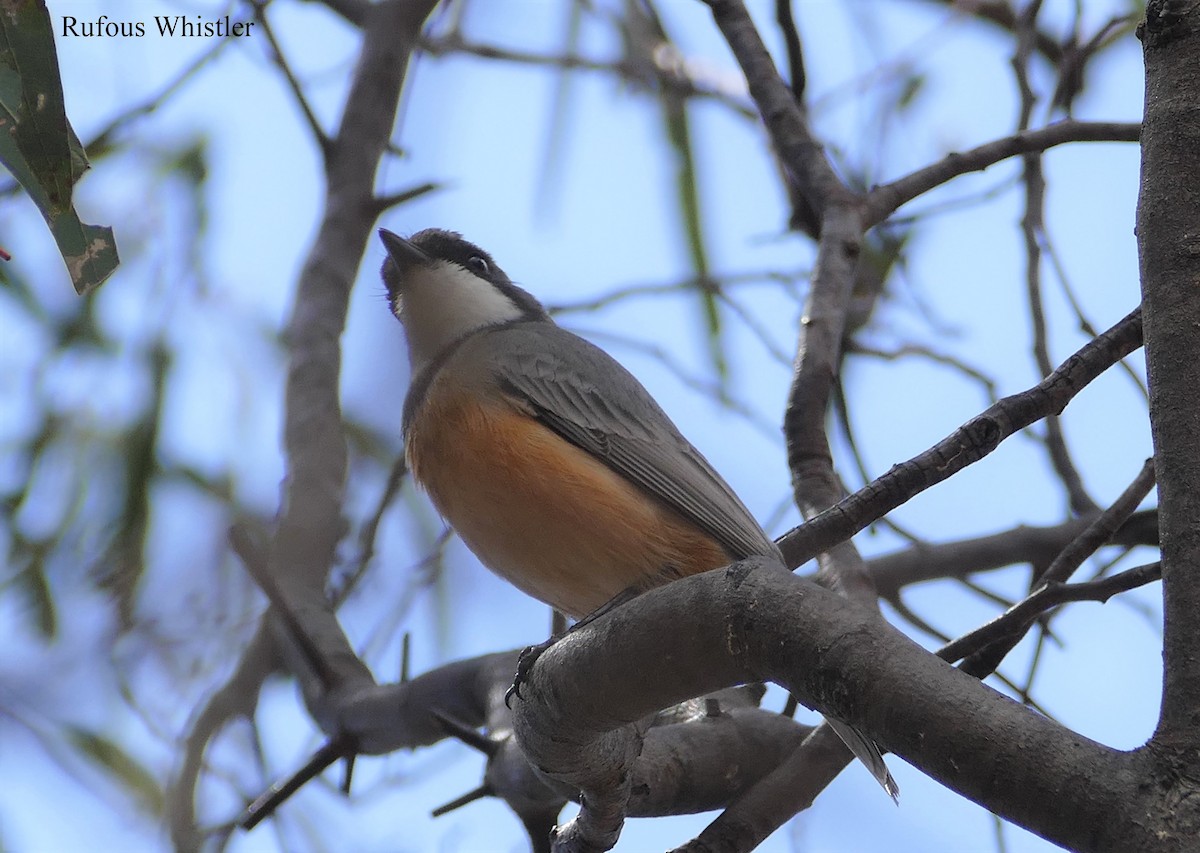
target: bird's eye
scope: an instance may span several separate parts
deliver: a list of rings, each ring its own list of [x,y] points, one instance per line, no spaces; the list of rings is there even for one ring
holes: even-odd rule
[[[478,272],[486,275],[490,270],[488,262],[482,256],[471,256],[467,261],[467,265]]]

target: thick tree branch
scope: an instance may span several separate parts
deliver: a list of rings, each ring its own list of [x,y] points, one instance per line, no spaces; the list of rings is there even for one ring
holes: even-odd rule
[[[898,603],[900,589],[906,584],[935,578],[958,577],[1026,560],[1040,566],[1053,562],[1070,563],[1085,558],[1084,552],[1119,536],[1117,528],[1143,497],[1153,478],[1144,470],[1109,511],[1091,521],[1075,519],[1053,528],[1021,528],[981,539],[938,545],[921,545],[868,562],[868,568],[883,584],[882,596]],[[798,811],[806,809],[847,764],[847,751],[827,729],[819,729],[785,762],[736,800],[685,850],[751,850]],[[1048,596],[1061,593],[1056,587],[1055,593],[1046,593],[1034,603],[1017,605],[1017,616],[1005,615],[1007,632],[972,634],[962,653],[972,652],[1000,636],[1019,638],[1032,622],[1011,627],[1013,620],[1020,620],[1027,611],[1036,616],[1042,612],[1041,606],[1057,603]],[[1122,590],[1107,586],[1103,589],[1071,587],[1062,600],[1098,599]],[[989,675],[995,666],[984,671],[966,670],[976,678]],[[997,664],[1004,654],[993,655]],[[1141,584],[1154,578],[1140,579]]]
[[[1200,52],[1200,4],[1151,2],[1141,31],[1146,69],[1146,91],[1142,170],[1137,225],[1145,318],[1151,420],[1159,487],[1164,596],[1164,696],[1156,743],[1196,745],[1200,740],[1200,534],[1200,454],[1196,451],[1200,430],[1200,407],[1197,403],[1200,376],[1200,233],[1197,228],[1196,200],[1200,198],[1200,172],[1195,155],[1200,148],[1200,66],[1194,60]]]
[[[732,0],[708,0],[716,22],[742,68],[752,94],[782,162],[790,190],[795,189],[813,217],[818,236],[818,249],[811,289],[804,310],[783,426],[795,503],[807,519],[838,502],[844,492],[833,465],[826,428],[829,401],[841,360],[849,304],[861,255],[864,227],[858,212],[859,198],[837,176],[806,122],[800,103],[779,75],[743,3]],[[821,582],[873,608],[878,606],[870,576],[855,545],[848,538],[823,550],[819,558]],[[791,787],[779,787],[778,780],[819,759],[816,746],[797,749],[776,772],[747,795],[752,799],[780,803],[792,814],[807,805],[788,796]],[[872,768],[887,791],[895,797],[896,785],[884,766]],[[831,735],[824,724],[812,743],[824,743]],[[827,766],[835,774],[844,757]],[[780,16],[786,30],[791,16]],[[798,39],[792,56],[799,56]]]
[[[432,0],[419,3],[388,0],[371,6],[363,21],[363,43],[338,131],[327,148],[325,209],[314,244],[301,272],[287,334],[290,355],[286,389],[285,447],[289,468],[270,567],[300,618],[333,645],[324,655],[341,673],[347,687],[373,683],[373,679],[340,633],[324,590],[336,546],[344,532],[341,504],[346,467],[346,452],[339,401],[340,343],[350,292],[374,222],[374,180],[378,164],[388,148],[408,61],[422,23],[435,4]],[[327,697],[325,685],[301,679],[310,706]],[[304,666],[292,670],[302,675]]]
[[[590,791],[628,772],[637,735],[628,725],[661,707],[735,682],[764,679],[778,682],[813,707],[874,732],[888,748],[939,781],[1001,815],[1066,846],[1091,850],[1136,799],[1139,754],[1114,751],[1070,732],[941,662],[889,627],[875,614],[757,559],[669,584],[599,619],[548,650],[531,673],[527,700],[514,707],[514,730],[531,761],[555,777]],[[1163,849],[1149,828],[1122,826],[1122,838],[1134,840],[1129,849]]]
[[[372,204],[375,170],[389,142],[408,59],[422,21],[436,3],[387,0],[367,7],[363,19],[363,45],[337,135],[326,147],[326,208],[312,248],[301,272],[286,335],[289,350],[284,441],[288,468],[278,526],[268,559],[270,573],[314,648],[300,654],[286,631],[276,633],[277,645],[299,677],[315,716],[322,717],[321,703],[330,700],[329,692],[373,685],[373,677],[345,640],[324,591],[335,548],[345,530],[340,508],[347,462],[339,400],[340,344],[350,292],[374,219]],[[271,609],[235,677],[238,692],[253,692],[273,666],[265,658],[272,646],[265,636],[274,620]],[[180,822],[173,831],[178,840],[189,831],[181,826],[193,814],[190,799],[204,743],[196,742],[172,795]],[[215,715],[253,706],[252,702],[229,703],[230,682],[199,716],[204,721],[205,741],[221,727]],[[309,665],[315,654],[321,662],[319,673]]]
[[[830,396],[840,364],[849,301],[862,239],[861,223],[847,205],[835,204],[827,206],[821,222],[817,262],[812,286],[801,323],[797,354],[783,425],[795,502],[806,519],[834,505],[843,495],[841,483],[835,472],[826,427]],[[834,544],[820,557],[821,579],[831,587],[875,607],[875,591],[858,551],[849,540]]]
[[[708,0],[716,22],[742,68],[755,101],[787,171],[819,219],[818,255],[809,298],[805,307],[794,375],[784,422],[789,464],[797,504],[807,518],[832,505],[841,495],[841,487],[834,471],[825,428],[828,401],[840,358],[848,304],[864,231],[856,212],[856,197],[837,177],[808,126],[793,94],[781,79],[744,5],[736,0]],[[826,575],[831,584],[859,598],[874,600],[869,578],[855,549],[846,544],[824,559]]]

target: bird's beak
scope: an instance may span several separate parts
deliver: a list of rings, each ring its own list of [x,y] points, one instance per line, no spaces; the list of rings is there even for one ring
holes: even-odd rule
[[[417,266],[426,266],[432,263],[432,258],[411,242],[385,229],[380,229],[378,233],[389,256],[402,275],[408,270]]]

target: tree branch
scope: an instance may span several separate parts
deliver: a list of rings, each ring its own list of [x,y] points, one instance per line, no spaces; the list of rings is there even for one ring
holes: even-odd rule
[[[324,650],[326,656],[342,673],[347,687],[374,683],[369,672],[342,636],[324,591],[335,548],[344,531],[341,504],[346,468],[346,450],[341,421],[338,384],[341,362],[339,339],[344,326],[349,294],[374,223],[373,190],[376,169],[389,144],[407,64],[422,23],[435,4],[430,0],[420,3],[388,0],[371,6],[363,24],[363,46],[352,80],[340,126],[327,151],[325,211],[314,244],[302,269],[287,333],[290,354],[286,390],[285,448],[289,468],[270,566],[300,618],[337,647]],[[301,679],[310,707],[324,697],[325,687]]]
[[[1200,584],[1197,573],[1200,558],[1200,464],[1196,438],[1200,435],[1200,407],[1196,402],[1200,376],[1200,244],[1196,223],[1195,199],[1200,198],[1200,169],[1195,168],[1195,152],[1200,149],[1200,127],[1195,118],[1200,108],[1200,68],[1193,60],[1200,48],[1200,5],[1150,2],[1141,34],[1146,68],[1146,91],[1142,170],[1137,225],[1145,316],[1151,421],[1159,486],[1164,598],[1164,697],[1155,743],[1184,744],[1193,749],[1200,738]]]
[[[1037,386],[1002,399],[925,452],[898,465],[830,509],[777,540],[789,568],[795,568],[836,543],[845,540],[922,491],[946,479],[992,452],[1004,439],[1050,413],[1059,413],[1078,392],[1109,367],[1141,345],[1141,309],[1136,309],[1103,334],[1084,346]]]
[[[805,308],[783,426],[795,502],[805,518],[811,518],[835,504],[844,494],[834,468],[825,425],[831,391],[838,372],[849,300],[862,238],[860,222],[846,205],[828,205],[821,222],[814,281]],[[856,548],[848,541],[832,544],[821,560],[822,580],[833,588],[875,607],[875,591]]]
[[[1043,151],[1055,146],[1073,142],[1138,142],[1142,125],[1135,123],[1101,122],[1084,122],[1070,119],[1035,130],[1026,130],[1005,138],[989,142],[964,152],[949,154],[943,159],[897,180],[874,188],[868,193],[863,213],[866,226],[878,225],[900,207],[932,189],[957,177],[975,171],[982,171],[1003,160],[1024,154]]]
[[[1033,355],[1041,377],[1047,376],[1053,368],[1049,352],[1042,291],[1041,259],[1042,255],[1041,241],[1045,234],[1044,210],[1045,202],[1045,180],[1040,151],[1022,154],[1022,179],[1025,205],[1021,225],[1025,248],[1026,270],[1026,285],[1033,338]],[[1079,472],[1073,462],[1057,414],[1045,417],[1045,445],[1053,468],[1066,490],[1072,511],[1080,515],[1097,511],[1098,507],[1087,492]],[[1019,131],[1026,131],[1038,100],[1029,79],[1029,63],[1037,30],[1036,19],[1041,6],[1040,1],[1028,5],[1019,17],[1017,23],[1017,48],[1012,64],[1020,98]]]
[[[1031,594],[988,623],[942,647],[937,654],[939,658],[951,662],[970,656],[993,645],[1001,644],[1008,649],[1014,647],[1040,615],[1065,603],[1081,601],[1107,602],[1112,596],[1137,588],[1161,579],[1161,563],[1154,562],[1101,579],[1073,584],[1051,581],[1044,584]],[[990,665],[985,668],[964,665],[963,670],[978,678],[991,674],[996,665]]]
[[[825,156],[824,149],[812,135],[790,90],[780,77],[750,16],[741,0],[705,0],[712,10],[714,19],[742,68],[751,93],[777,152],[813,210],[821,214],[828,202],[847,201],[853,197],[836,175]]]
[[[456,31],[440,37],[423,36],[420,43],[421,49],[432,56],[438,57],[460,53],[480,58],[513,64],[553,68],[565,71],[580,70],[614,74],[640,88],[648,87],[646,67],[638,62],[625,60],[614,61],[593,59],[572,54],[560,55],[533,52],[470,41]],[[670,87],[680,98],[698,97],[715,100],[745,118],[758,117],[741,92],[729,91],[720,85],[722,81],[707,80],[692,74],[685,63],[659,63],[655,60],[654,85]]]
[[[1153,460],[1147,460],[1139,472],[1113,504],[1099,514],[1075,540],[1059,554],[1031,586],[1035,587],[1041,583],[1065,582],[1085,560],[1114,538],[1122,527],[1132,516],[1141,502],[1154,486],[1156,478]]]
[[[927,774],[991,810],[1065,846],[1087,850],[1125,811],[1134,795],[1139,754],[1115,751],[1072,733],[929,655],[873,613],[785,572],[767,560],[753,559],[652,590],[574,633],[547,651],[530,674],[528,698],[514,707],[514,731],[531,761],[554,777],[588,791],[628,772],[635,735],[628,723],[672,703],[737,682],[764,679],[776,681],[816,709],[878,734],[882,743]],[[1149,828],[1125,827],[1139,841],[1131,849],[1161,849]]]
[[[349,295],[374,219],[371,205],[375,171],[389,141],[408,58],[422,22],[435,4],[389,0],[369,6],[363,18],[363,45],[337,136],[327,148],[325,212],[311,250],[300,275],[286,337],[289,350],[284,441],[288,468],[278,526],[268,557],[270,573],[314,648],[300,653],[286,631],[273,630],[270,609],[235,674],[202,711],[180,777],[172,790],[173,810],[181,822],[194,816],[194,783],[206,743],[235,712],[254,705],[251,700],[230,703],[230,692],[253,695],[275,664],[267,658],[273,646],[283,653],[300,679],[311,708],[332,697],[328,693],[374,685],[373,678],[342,634],[324,591],[336,546],[342,535],[341,501],[347,463],[339,400],[340,346]],[[317,655],[323,672],[317,673],[305,662]],[[173,825],[173,837],[184,838],[192,830]],[[313,715],[320,720],[324,712],[317,706]]]
[[[868,565],[881,598],[891,601],[907,586],[949,578],[961,578],[1019,563],[1048,565],[1056,555],[1087,527],[1089,520],[1074,518],[1057,525],[1046,527],[1020,526],[989,535],[941,543],[921,543],[870,559]]]
[[[1012,0],[931,0],[937,4],[947,7],[966,16],[971,16],[1015,35],[1019,25],[1019,17]],[[1037,30],[1034,43],[1039,53],[1051,64],[1057,66],[1065,60],[1065,49],[1052,34]]]
[[[1046,610],[1029,604],[1031,599],[1037,599],[1044,589],[1053,587],[1056,591],[1042,596],[1054,605],[1054,596],[1063,594],[1062,585],[1088,557],[1112,538],[1145,497],[1154,484],[1154,470],[1152,461],[1147,461],[1137,476],[1112,505],[1103,512],[1059,554],[1033,584],[1034,593],[1014,606],[987,626],[1008,618],[1013,611],[1030,612],[1035,616]],[[945,646],[939,652],[939,657],[951,662],[967,656],[976,658],[965,663],[964,668],[973,675],[982,678],[994,671],[1003,659],[1017,644],[1032,624],[1032,617],[1028,623],[1020,624],[1009,634],[997,633],[989,635],[982,629]],[[980,636],[991,638],[981,645],[977,641]],[[1155,578],[1161,573],[1157,568]]]

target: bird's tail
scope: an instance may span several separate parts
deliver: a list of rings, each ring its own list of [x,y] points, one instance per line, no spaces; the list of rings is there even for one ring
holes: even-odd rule
[[[873,741],[851,726],[828,715],[825,720],[851,751],[867,768],[888,794],[898,804],[899,787],[890,773],[878,747]]]

